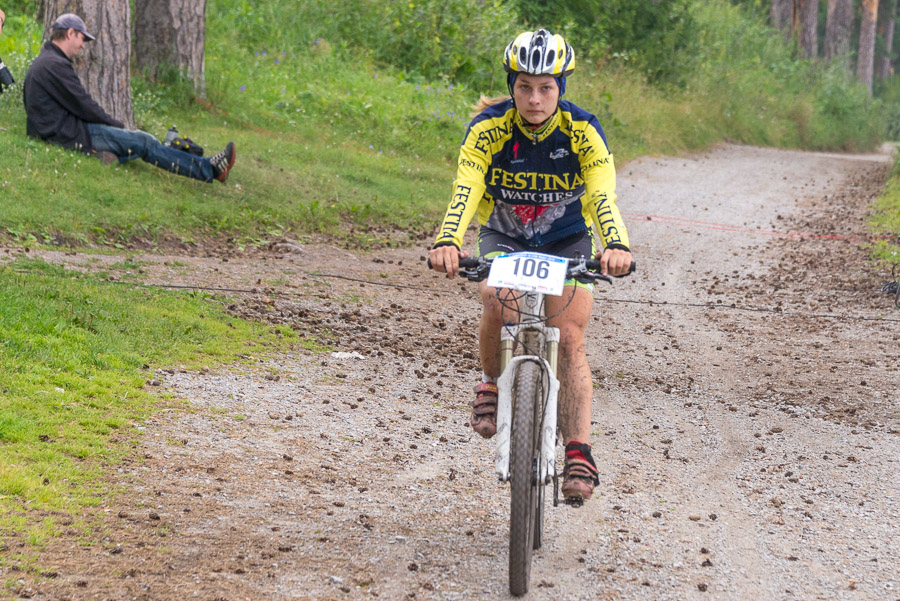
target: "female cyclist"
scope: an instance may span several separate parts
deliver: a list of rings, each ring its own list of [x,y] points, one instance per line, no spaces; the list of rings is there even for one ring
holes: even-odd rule
[[[561,98],[566,90],[566,79],[575,68],[574,50],[563,37],[542,29],[521,34],[506,47],[503,58],[511,98],[493,99],[482,98],[462,144],[452,198],[430,256],[433,267],[452,278],[458,274],[464,234],[476,212],[481,225],[477,245],[477,255],[488,258],[513,251],[528,250],[570,258],[576,253],[601,259],[604,275],[626,275],[632,262],[627,233],[616,204],[614,164],[597,117]],[[588,500],[598,480],[590,445],[592,398],[592,379],[585,352],[585,332],[592,306],[592,286],[567,280],[563,297],[546,296],[548,324],[560,330],[559,379],[561,383],[558,421],[565,445],[563,496]],[[478,340],[484,380],[476,386],[470,426],[485,438],[496,433],[497,379],[500,375],[499,342],[504,316],[496,291],[482,282],[480,290],[484,306]],[[604,249],[596,252],[594,232],[598,233]]]

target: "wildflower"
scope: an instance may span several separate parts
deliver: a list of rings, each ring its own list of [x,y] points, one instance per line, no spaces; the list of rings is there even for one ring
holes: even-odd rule
[[[240,92],[246,91],[246,85],[244,85],[239,88],[239,91],[242,91]]]
[[[278,60],[277,57],[274,61],[274,62],[276,65],[280,64],[279,58]]]
[[[265,50],[262,51],[262,56],[267,56],[267,51]]]

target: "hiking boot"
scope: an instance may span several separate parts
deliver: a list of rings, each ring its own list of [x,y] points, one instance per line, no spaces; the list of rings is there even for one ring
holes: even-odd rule
[[[214,179],[224,183],[227,178],[229,173],[235,162],[235,148],[233,142],[229,142],[224,150],[210,158],[210,162],[213,169]]]
[[[592,457],[590,445],[583,444],[573,440],[565,448],[565,463],[563,473],[564,480],[561,490],[567,503],[579,504],[591,498],[594,487],[599,484],[598,471]]]
[[[485,438],[491,438],[496,432],[496,416],[498,397],[498,389],[496,384],[492,383],[480,383],[473,389],[477,396],[471,403],[473,410],[470,420],[470,424],[474,431]]]

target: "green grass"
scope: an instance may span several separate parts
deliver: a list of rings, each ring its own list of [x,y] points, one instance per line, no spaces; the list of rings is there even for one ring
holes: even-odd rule
[[[890,265],[900,264],[900,156],[895,161],[891,176],[883,193],[872,206],[869,222],[874,234],[884,237],[873,245],[872,254],[874,258]]]
[[[103,502],[113,491],[104,490],[104,472],[131,451],[131,445],[140,438],[139,425],[161,402],[147,385],[157,366],[181,365],[189,369],[210,363],[234,361],[247,350],[247,342],[277,342],[278,348],[297,340],[288,328],[279,330],[227,316],[220,304],[201,294],[169,292],[151,288],[115,284],[37,261],[19,260],[0,268],[0,534],[14,555],[27,553],[59,533],[61,519],[78,529],[83,509]],[[21,550],[13,541],[27,543]]]

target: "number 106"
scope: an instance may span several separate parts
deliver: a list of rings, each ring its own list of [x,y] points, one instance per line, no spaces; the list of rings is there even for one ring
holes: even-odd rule
[[[533,258],[514,258],[514,274],[518,276],[531,277],[536,276],[540,279],[546,279],[549,274],[549,262],[544,260],[537,260]]]

